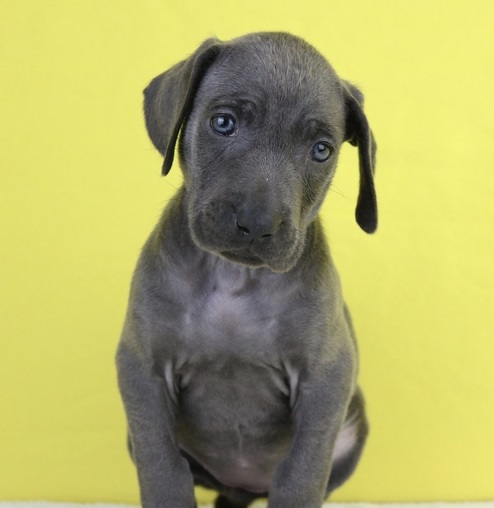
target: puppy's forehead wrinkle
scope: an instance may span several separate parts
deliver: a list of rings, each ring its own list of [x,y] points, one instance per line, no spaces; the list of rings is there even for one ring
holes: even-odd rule
[[[261,97],[252,97],[252,95],[235,93],[232,94],[226,93],[224,94],[216,95],[208,102],[206,108],[211,114],[218,113],[224,113],[231,110],[236,113],[240,113],[244,118],[252,119],[259,111],[259,109],[263,107],[264,99]]]

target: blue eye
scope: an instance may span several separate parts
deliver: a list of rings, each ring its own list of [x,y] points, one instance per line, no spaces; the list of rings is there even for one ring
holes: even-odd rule
[[[231,136],[235,134],[236,128],[236,124],[235,120],[233,116],[229,114],[220,114],[212,117],[211,120],[211,126],[214,131],[218,134],[225,136]]]
[[[324,142],[319,142],[313,146],[311,155],[313,160],[317,162],[325,162],[332,156],[333,150],[331,146]]]

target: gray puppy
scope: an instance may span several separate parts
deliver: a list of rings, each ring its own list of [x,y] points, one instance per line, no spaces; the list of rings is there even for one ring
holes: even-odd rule
[[[163,174],[170,170],[179,133],[179,155],[185,183],[168,205],[143,249],[133,279],[127,316],[117,355],[118,377],[129,426],[129,450],[137,468],[143,508],[194,508],[194,484],[219,491],[216,508],[243,508],[256,498],[268,495],[269,508],[319,508],[328,494],[348,478],[356,466],[368,432],[362,396],[357,384],[357,348],[349,314],[342,297],[339,280],[317,214],[334,174],[340,147],[345,140],[359,147],[360,187],[356,216],[358,224],[369,234],[377,228],[377,209],[373,175],[376,146],[362,108],[363,96],[354,86],[339,78],[324,58],[303,40],[284,33],[257,33],[226,42],[208,39],[188,58],[154,79],[145,90],[145,118],[150,139],[164,157]]]

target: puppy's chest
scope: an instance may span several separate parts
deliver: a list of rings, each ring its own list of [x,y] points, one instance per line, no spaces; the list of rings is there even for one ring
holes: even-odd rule
[[[211,354],[233,352],[237,355],[244,355],[252,356],[261,351],[265,353],[271,349],[276,341],[279,333],[279,303],[275,295],[271,295],[271,302],[267,296],[265,291],[255,285],[249,288],[249,283],[239,284],[220,279],[205,290],[197,294],[187,307],[184,318],[183,336],[187,343],[201,350],[208,350]]]

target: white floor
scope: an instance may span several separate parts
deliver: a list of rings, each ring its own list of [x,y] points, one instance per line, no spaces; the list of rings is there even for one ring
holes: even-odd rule
[[[421,508],[494,508],[494,501],[488,501],[486,502],[466,502],[444,503],[441,502],[427,503],[332,503],[324,505],[324,508]],[[32,502],[0,501],[0,508],[140,508],[133,505],[129,505],[102,503],[79,504],[77,503],[57,503],[40,501]],[[256,503],[250,506],[253,508],[262,508],[267,505],[264,503]],[[201,505],[200,508],[212,508],[211,505]]]

